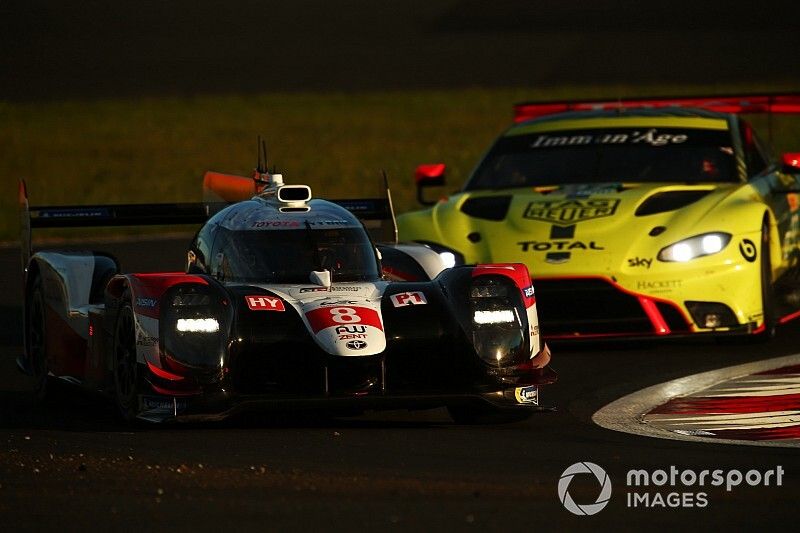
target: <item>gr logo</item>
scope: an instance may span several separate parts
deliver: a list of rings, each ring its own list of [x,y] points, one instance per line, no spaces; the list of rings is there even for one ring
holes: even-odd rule
[[[588,516],[593,515],[601,511],[607,505],[612,493],[612,488],[610,479],[604,469],[594,463],[588,462],[579,462],[568,467],[562,474],[558,484],[558,493],[559,499],[566,509],[575,515],[584,516]],[[600,485],[600,491],[594,503],[584,504],[579,504],[574,501],[568,490],[573,477],[580,474],[590,474],[594,476]]]

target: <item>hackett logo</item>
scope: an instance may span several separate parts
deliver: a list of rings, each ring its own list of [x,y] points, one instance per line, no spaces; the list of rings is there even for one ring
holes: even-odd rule
[[[614,214],[619,203],[619,199],[592,198],[594,199],[581,199],[534,201],[529,203],[523,216],[529,219],[539,220],[559,225],[568,225],[587,220],[610,216]]]

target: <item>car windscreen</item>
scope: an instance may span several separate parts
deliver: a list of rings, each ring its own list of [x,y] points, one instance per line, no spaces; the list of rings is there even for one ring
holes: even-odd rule
[[[329,270],[333,281],[373,281],[379,279],[379,270],[375,251],[364,228],[336,228],[314,229],[307,227],[298,229],[282,230],[258,230],[234,231],[225,229],[216,237],[213,272],[226,281],[242,282],[293,283],[308,283],[311,271]]]
[[[481,163],[465,187],[469,190],[590,183],[638,182],[671,182],[686,183],[731,182],[738,181],[730,133],[725,130],[712,130],[681,128],[606,128],[600,129],[553,131],[504,136],[495,144]]]

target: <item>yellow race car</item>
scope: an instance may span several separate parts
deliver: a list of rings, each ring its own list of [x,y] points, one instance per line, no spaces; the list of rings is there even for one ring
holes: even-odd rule
[[[771,338],[776,325],[800,315],[799,241],[800,217],[800,154],[786,154],[776,162],[741,113],[800,113],[800,94],[718,98],[642,99],[636,101],[529,103],[516,105],[516,123],[504,132],[484,156],[461,191],[433,204],[431,208],[398,216],[399,238],[427,244],[452,263],[520,262],[527,265],[534,279],[542,333],[549,338],[645,337],[704,334],[743,334]],[[420,165],[416,174],[419,200],[425,204],[425,187],[444,185],[445,165]]]

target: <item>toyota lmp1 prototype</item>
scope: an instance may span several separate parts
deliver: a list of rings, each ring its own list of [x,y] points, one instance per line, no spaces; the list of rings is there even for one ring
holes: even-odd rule
[[[549,338],[647,337],[703,334],[771,337],[776,324],[798,316],[798,231],[800,224],[800,154],[785,154],[780,162],[773,161],[759,138],[741,113],[800,113],[800,95],[631,100],[612,102],[527,103],[516,106],[516,120],[483,157],[461,191],[427,209],[397,217],[401,239],[426,243],[456,264],[501,261],[525,263],[534,275],[543,333]],[[425,204],[423,187],[444,184],[444,164],[421,165],[417,170],[418,199]]]
[[[539,409],[539,387],[555,381],[548,349],[540,339],[534,292],[526,266],[519,264],[489,265],[444,269],[436,253],[420,245],[374,244],[358,215],[370,225],[392,219],[389,199],[333,202],[312,198],[309,186],[282,184],[282,177],[259,166],[253,179],[207,172],[204,185],[225,203],[88,206],[28,207],[25,185],[20,183],[20,200],[23,211],[23,252],[25,300],[25,351],[17,364],[35,379],[37,396],[44,397],[50,380],[57,378],[111,395],[124,419],[153,421],[218,419],[245,409],[314,409],[347,414],[377,409],[447,407],[456,423],[518,420]],[[107,253],[46,250],[30,255],[30,228],[203,222],[189,248],[186,273],[122,273],[116,259]]]

